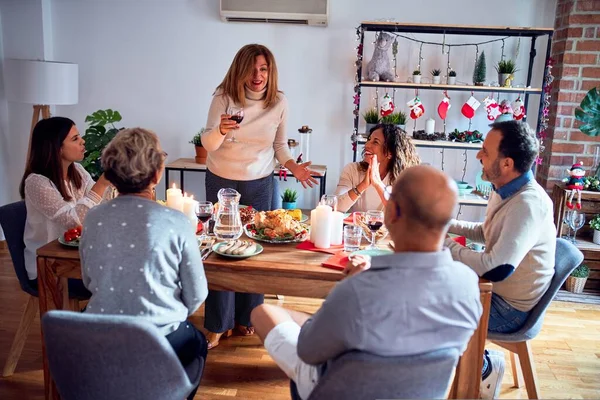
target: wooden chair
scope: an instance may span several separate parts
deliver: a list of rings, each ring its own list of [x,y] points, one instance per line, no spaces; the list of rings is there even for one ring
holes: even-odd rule
[[[530,341],[537,336],[541,329],[545,313],[552,300],[569,275],[583,260],[584,256],[572,243],[560,238],[556,238],[555,273],[550,286],[538,303],[532,310],[524,326],[516,332],[508,334],[489,332],[487,338],[495,344],[511,352],[511,361],[514,383],[514,387],[522,387],[523,378],[529,399],[538,399],[539,395],[536,380],[534,363],[530,345]],[[520,363],[520,372],[517,364],[517,359]]]

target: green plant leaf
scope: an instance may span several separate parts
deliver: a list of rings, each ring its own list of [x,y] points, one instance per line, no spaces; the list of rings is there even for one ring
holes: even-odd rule
[[[583,124],[579,128],[581,132],[589,136],[596,136],[600,135],[600,94],[596,88],[591,88],[581,102],[580,107],[575,110],[575,118]]]

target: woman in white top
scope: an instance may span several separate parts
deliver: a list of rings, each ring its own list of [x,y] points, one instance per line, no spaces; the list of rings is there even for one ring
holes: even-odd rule
[[[420,164],[420,158],[411,140],[404,131],[391,124],[378,124],[371,130],[363,151],[363,161],[347,164],[342,171],[335,193],[338,197],[338,211],[345,212],[355,212],[373,210],[382,210],[387,202],[385,198],[385,188],[392,185],[404,169]]]
[[[37,279],[36,252],[39,247],[57,238],[67,230],[81,225],[88,210],[101,202],[104,192],[110,184],[102,175],[96,183],[80,164],[76,163],[84,158],[85,143],[73,121],[63,117],[52,117],[38,122],[33,130],[30,154],[20,186],[20,193],[26,204],[27,216],[24,234],[25,252],[25,262],[29,280]]]

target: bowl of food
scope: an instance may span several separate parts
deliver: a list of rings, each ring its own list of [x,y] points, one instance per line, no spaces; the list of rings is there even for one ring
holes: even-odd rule
[[[58,238],[58,242],[66,246],[73,247],[79,247],[79,244],[82,231],[81,225],[76,227],[68,230],[63,235]]]
[[[309,235],[309,227],[295,219],[292,215],[285,210],[280,209],[278,210],[257,212],[254,216],[253,222],[245,225],[244,229],[247,236],[256,240],[271,243],[294,243],[301,242],[307,239]]]

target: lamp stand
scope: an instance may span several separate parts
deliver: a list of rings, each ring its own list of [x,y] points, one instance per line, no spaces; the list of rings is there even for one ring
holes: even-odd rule
[[[50,117],[50,109],[49,105],[33,105],[33,110],[32,121],[29,140],[27,156],[27,160],[29,160],[30,153],[31,149],[32,136],[35,126],[39,120],[41,115],[44,120]]]

